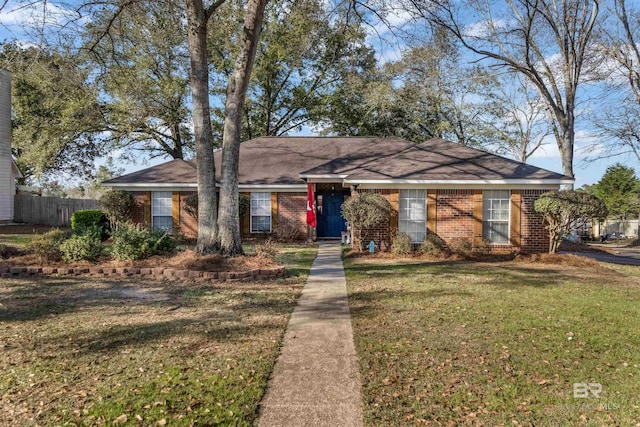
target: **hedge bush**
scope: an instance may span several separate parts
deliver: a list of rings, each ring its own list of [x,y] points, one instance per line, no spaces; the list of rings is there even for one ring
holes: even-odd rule
[[[68,263],[80,261],[94,261],[101,253],[101,249],[100,239],[87,234],[85,235],[75,235],[61,243],[59,247],[63,260]]]
[[[431,256],[437,257],[441,255],[446,252],[446,245],[444,241],[438,236],[434,233],[428,232],[426,238],[421,244],[418,249],[421,254]]]
[[[166,232],[158,229],[154,229],[148,230],[139,225],[128,223],[121,223],[113,233],[113,243],[111,249],[111,253],[114,258],[120,260],[135,260],[147,258],[151,256],[175,251],[177,244],[174,238]]]
[[[81,235],[85,234],[94,235],[99,232],[101,240],[105,240],[109,234],[109,222],[107,217],[103,211],[99,210],[81,210],[74,212],[71,218],[71,226],[75,234]]]
[[[31,241],[27,246],[27,249],[33,252],[36,256],[42,260],[53,261],[57,261],[61,259],[62,254],[60,250],[60,245],[69,237],[68,234],[58,229],[53,229],[43,234],[34,236]]]
[[[391,250],[393,254],[398,255],[409,255],[412,251],[412,239],[410,235],[404,233],[400,233],[393,237],[392,241]]]
[[[452,253],[465,257],[471,256],[473,251],[473,242],[468,238],[457,237],[451,239],[449,243],[449,247]]]

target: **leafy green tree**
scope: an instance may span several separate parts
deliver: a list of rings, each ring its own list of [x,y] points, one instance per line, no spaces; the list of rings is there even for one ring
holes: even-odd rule
[[[637,216],[639,212],[640,184],[640,180],[636,177],[634,169],[623,165],[619,163],[608,167],[602,178],[590,188],[593,194],[603,201],[607,207],[610,215],[623,221],[628,219],[633,216]]]
[[[492,90],[496,83],[494,78],[480,67],[465,67],[460,64],[456,47],[442,33],[434,34],[429,43],[408,49],[400,60],[380,67],[372,54],[367,61],[361,61],[359,68],[355,69],[344,78],[344,84],[336,89],[318,109],[318,124],[329,134],[354,135],[397,136],[419,143],[431,138],[446,138],[465,145],[486,146],[491,137],[490,128],[481,120],[487,109],[483,96]]]
[[[91,64],[100,70],[97,81],[106,104],[105,109],[106,132],[113,146],[126,148],[123,157],[134,157],[142,151],[146,157],[166,156],[181,159],[193,153],[193,136],[189,126],[191,115],[187,104],[189,78],[186,28],[184,10],[176,0],[162,0],[151,3],[144,1],[133,2],[115,15],[108,9],[96,11],[83,37]],[[105,27],[109,27],[109,37],[102,37]]]
[[[373,53],[366,43],[366,34],[360,22],[338,12],[338,17],[332,16],[325,3],[318,0],[279,0],[268,2],[260,42],[257,48],[255,66],[249,85],[243,116],[242,140],[263,136],[278,136],[301,130],[304,125],[310,126],[334,91],[343,85],[350,71],[359,72],[359,62],[373,58]],[[212,94],[223,95],[226,78],[231,72],[238,36],[228,37],[229,32],[238,30],[229,27],[226,21],[230,19],[240,20],[243,12],[233,1],[224,5],[219,14],[213,18],[215,23],[209,37],[212,45],[211,60],[214,65],[212,81]],[[214,117],[214,131],[217,138],[221,137],[224,112],[222,106],[213,107]]]
[[[105,154],[107,147],[101,135],[104,125],[101,105],[98,100],[98,91],[89,81],[90,70],[82,67],[74,56],[64,50],[38,47],[22,47],[14,42],[0,46],[0,66],[12,72],[13,150],[20,168],[27,177],[32,178],[55,172],[65,172],[75,176],[90,176],[94,168],[93,162],[98,157]]]
[[[572,232],[582,227],[591,220],[600,220],[606,217],[608,213],[607,208],[601,200],[585,191],[565,190],[563,191],[553,191],[542,194],[534,203],[534,208],[535,212],[543,216],[545,223],[545,227],[549,233],[550,244],[549,249],[549,253],[556,253],[563,239]]]

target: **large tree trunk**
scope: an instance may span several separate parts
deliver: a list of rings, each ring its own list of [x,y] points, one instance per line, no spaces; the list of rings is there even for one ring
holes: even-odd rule
[[[215,168],[213,158],[213,141],[208,87],[209,79],[208,64],[206,44],[208,18],[201,0],[185,0],[188,24],[188,41],[191,67],[190,84],[192,95],[192,111],[194,126],[194,137],[195,143],[198,186],[198,237],[196,250],[201,253],[212,253],[218,251],[217,220],[217,202],[215,188]]]
[[[239,152],[241,139],[242,117],[247,89],[253,65],[261,28],[265,7],[268,0],[250,0],[245,17],[243,39],[233,72],[229,79],[225,109],[225,116],[222,155],[222,173],[220,199],[219,228],[220,250],[222,254],[232,256],[243,253],[241,240],[238,207],[238,184]]]

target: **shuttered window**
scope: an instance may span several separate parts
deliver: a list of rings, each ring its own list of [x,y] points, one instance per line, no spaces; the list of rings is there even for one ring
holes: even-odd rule
[[[483,238],[494,244],[509,244],[509,239],[510,202],[510,190],[485,190],[483,193]]]
[[[152,227],[167,231],[172,231],[172,192],[152,192],[151,202],[152,218]]]
[[[251,212],[251,233],[271,233],[271,193],[267,192],[260,192],[258,193],[251,193],[250,214]]]
[[[399,197],[399,218],[398,229],[400,233],[404,233],[409,235],[414,243],[419,243],[424,241],[426,237],[426,190],[412,189],[410,190],[400,190]]]

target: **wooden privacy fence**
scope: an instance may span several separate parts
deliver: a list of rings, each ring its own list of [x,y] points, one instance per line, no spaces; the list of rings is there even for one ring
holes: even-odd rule
[[[98,209],[98,201],[90,199],[75,199],[52,197],[46,197],[27,195],[15,195],[14,217],[14,221],[20,223],[56,226],[70,226],[71,215],[76,211],[88,209]]]

